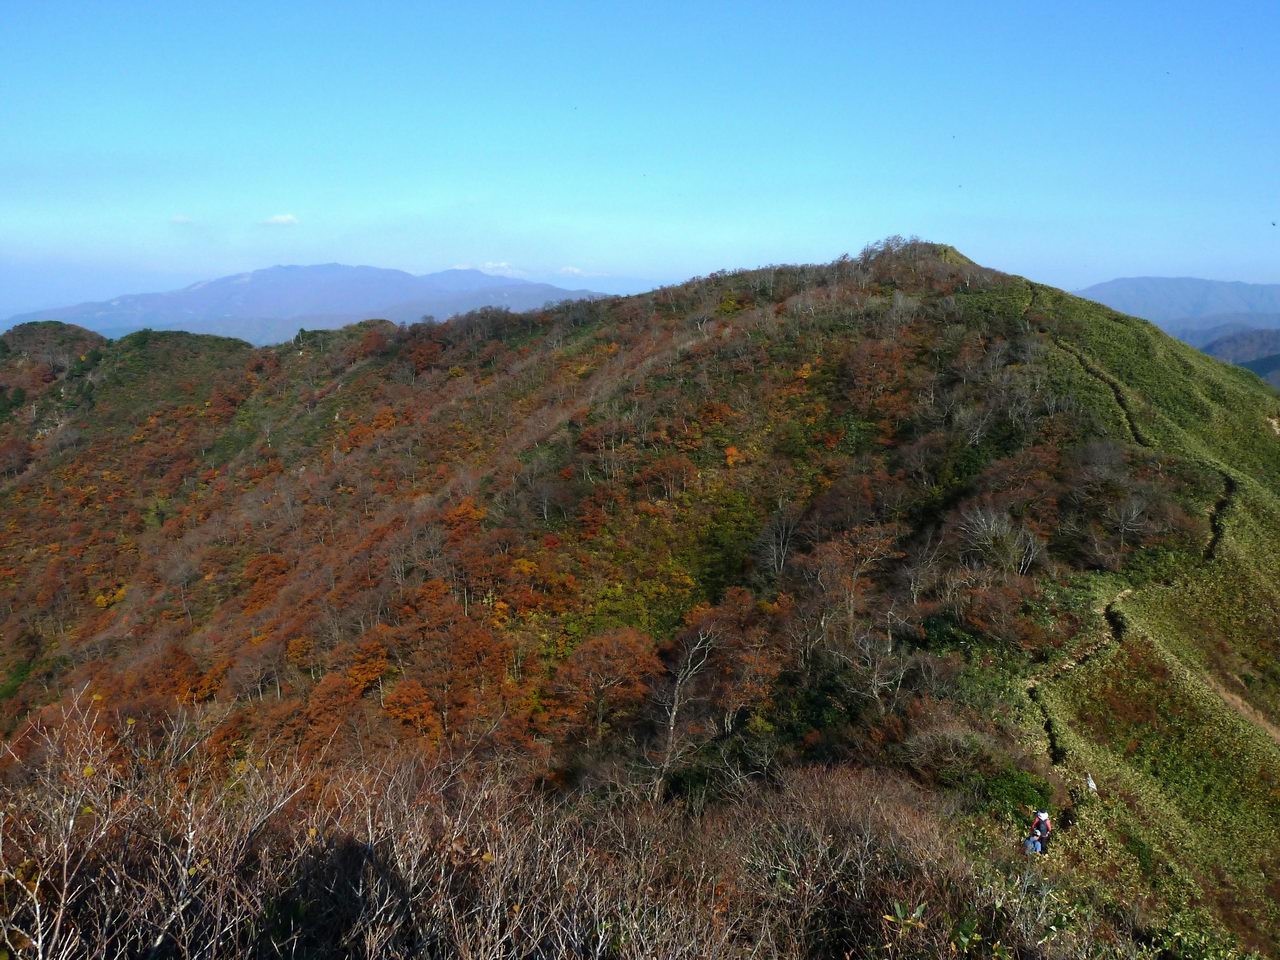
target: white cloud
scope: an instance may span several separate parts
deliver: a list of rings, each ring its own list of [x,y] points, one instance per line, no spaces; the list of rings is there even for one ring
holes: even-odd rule
[[[477,270],[492,275],[508,277],[524,277],[528,276],[527,272],[516,268],[507,261],[486,261],[478,263],[461,263],[453,265],[450,269],[465,270]]]
[[[271,216],[262,222],[263,225],[274,226],[291,226],[299,224],[298,218],[292,213],[284,213]]]
[[[508,262],[504,261],[488,261],[479,265],[479,269],[484,272],[501,276],[516,277],[525,275],[525,272],[516,268]]]
[[[564,266],[559,269],[558,273],[562,275],[578,277],[582,277],[587,275],[583,269],[572,266]]]
[[[193,217],[183,214],[175,214],[170,219],[170,223],[174,225],[190,225],[194,223]]]

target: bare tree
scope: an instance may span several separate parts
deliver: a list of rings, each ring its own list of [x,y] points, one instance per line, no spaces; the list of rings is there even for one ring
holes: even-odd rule
[[[668,675],[654,695],[660,718],[660,741],[656,752],[651,790],[654,800],[661,797],[668,777],[679,761],[695,748],[697,741],[692,735],[688,715],[691,707],[699,698],[696,691],[696,682],[707,667],[717,643],[718,636],[713,626],[709,624],[683,631],[677,639]]]

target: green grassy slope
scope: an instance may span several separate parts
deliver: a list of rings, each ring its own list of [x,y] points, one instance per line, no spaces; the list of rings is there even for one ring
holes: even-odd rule
[[[1082,809],[1078,830],[1065,833],[1062,848],[1101,886],[1137,891],[1230,918],[1258,946],[1275,945],[1262,928],[1275,929],[1280,917],[1280,880],[1272,841],[1280,824],[1280,549],[1280,439],[1269,420],[1280,415],[1280,398],[1245,371],[1220,363],[1160,333],[1153,325],[1038,286],[1032,312],[1104,388],[1076,393],[1098,409],[1098,420],[1135,443],[1186,460],[1201,476],[1213,533],[1202,554],[1152,557],[1122,581],[1094,586],[1101,606],[1109,591],[1130,588],[1095,629],[1109,634],[1099,652],[1085,663],[1064,670],[1040,692],[1064,741],[1064,771],[1075,784],[1091,773],[1099,783],[1100,795]]]

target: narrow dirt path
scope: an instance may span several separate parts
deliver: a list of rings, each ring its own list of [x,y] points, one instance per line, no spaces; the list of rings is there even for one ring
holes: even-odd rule
[[[1243,718],[1262,729],[1276,744],[1280,746],[1280,728],[1235,692],[1231,690],[1216,677],[1206,670],[1201,675],[1207,685],[1229,706]]]
[[[1109,388],[1124,417],[1128,431],[1133,441],[1142,446],[1150,448],[1154,445],[1141,429],[1122,385],[1111,375],[1100,367],[1080,349],[1058,338],[1054,338],[1053,342],[1060,348],[1075,358],[1086,372]]]
[[[1027,695],[1042,713],[1050,760],[1056,766],[1060,766],[1067,761],[1067,752],[1040,692],[1040,684],[1054,681],[1086,663],[1103,650],[1123,642],[1128,626],[1116,605],[1133,591],[1125,588],[1101,609],[1106,628],[1097,638],[1069,657],[1052,665],[1045,673],[1034,675],[1027,684]],[[1077,347],[1057,337],[1052,337],[1053,343],[1076,360],[1084,371],[1108,388],[1121,412],[1130,438],[1134,443],[1152,449],[1153,444],[1139,425],[1134,411],[1122,385]]]
[[[1027,686],[1027,695],[1040,712],[1043,719],[1043,727],[1047,741],[1047,750],[1051,763],[1055,766],[1060,766],[1067,761],[1067,752],[1058,734],[1056,726],[1042,698],[1038,685],[1034,681]]]
[[[1149,448],[1155,447],[1138,424],[1134,411],[1122,385],[1110,374],[1101,368],[1079,348],[1055,337],[1054,343],[1075,358],[1084,370],[1109,388],[1125,419],[1131,438],[1139,445]],[[1225,516],[1232,506],[1238,485],[1234,477],[1223,469],[1217,469],[1223,481],[1223,492],[1210,509],[1209,517],[1211,530],[1211,536],[1203,555],[1204,562],[1210,562],[1215,559],[1225,533]],[[1280,434],[1280,419],[1270,421],[1273,427]]]
[[[1209,516],[1211,531],[1211,536],[1204,552],[1203,559],[1206,563],[1215,560],[1226,529],[1225,516],[1233,505],[1238,486],[1236,480],[1227,471],[1219,471],[1224,483],[1223,492],[1211,508]]]
[[[1048,750],[1051,762],[1056,766],[1062,765],[1067,760],[1067,753],[1040,693],[1040,684],[1054,681],[1085,664],[1105,649],[1123,643],[1127,630],[1127,624],[1122,613],[1117,609],[1117,604],[1133,592],[1130,588],[1120,592],[1099,611],[1103,616],[1106,627],[1096,638],[1068,657],[1055,663],[1046,671],[1031,678],[1026,688],[1028,696],[1041,712],[1048,741]]]

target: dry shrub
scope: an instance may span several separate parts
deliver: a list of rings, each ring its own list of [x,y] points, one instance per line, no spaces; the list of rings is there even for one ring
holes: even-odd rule
[[[1040,895],[1017,895],[1017,880],[975,877],[947,831],[945,818],[909,781],[853,769],[796,771],[785,782],[695,816],[677,805],[547,793],[515,761],[427,760],[409,755],[330,770],[273,751],[215,760],[196,719],[177,719],[161,734],[147,738],[128,724],[108,725],[89,702],[71,704],[57,723],[34,729],[12,753],[0,794],[0,898],[4,946],[16,955],[44,958],[461,957],[479,960],[520,957],[695,958],[954,955],[955,931],[966,922],[1024,956],[1075,955],[1037,947],[1047,910]],[[921,921],[903,925],[884,918],[919,906]]]

